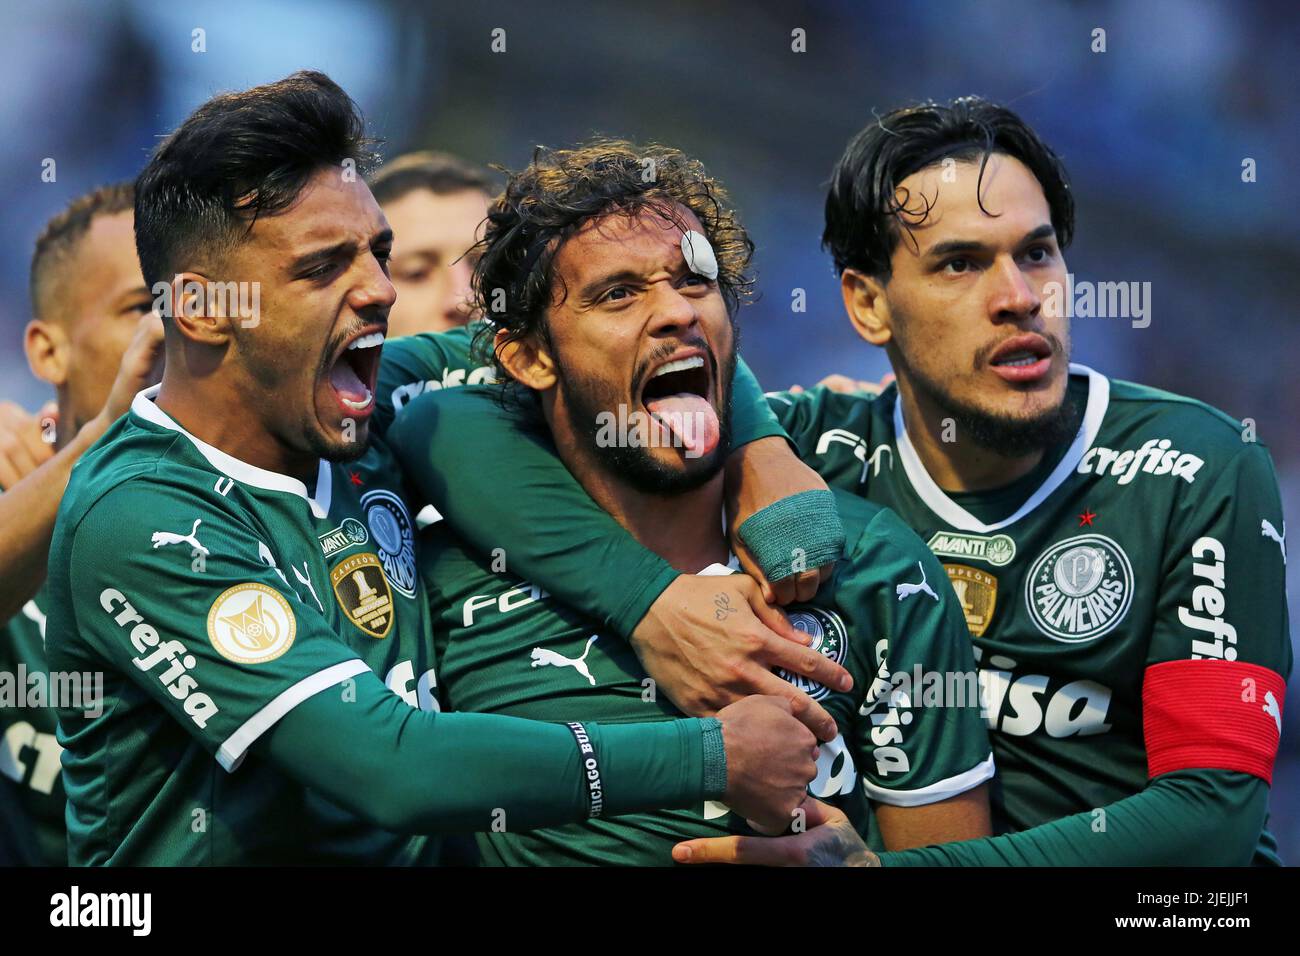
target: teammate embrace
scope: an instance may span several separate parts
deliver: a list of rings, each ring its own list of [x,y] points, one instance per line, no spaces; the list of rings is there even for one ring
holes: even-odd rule
[[[59,453],[0,497],[0,530],[17,613],[41,582],[42,647],[16,627],[5,641],[33,667],[105,673],[103,709],[57,708],[71,863],[436,862],[440,832],[476,832],[490,862],[981,864],[1243,863],[1276,860],[1263,822],[1290,661],[1283,583],[1282,519],[1268,452],[1207,406],[1070,366],[1068,320],[1044,308],[1049,283],[1063,280],[1074,209],[1059,160],[1014,113],[975,99],[890,113],[852,141],[831,183],[826,230],[854,328],[889,354],[898,382],[876,397],[817,389],[764,396],[735,351],[752,244],[718,184],[680,152],[605,140],[537,155],[490,205],[481,242],[441,295],[438,323],[492,319],[384,344],[395,296],[388,260],[407,241],[354,172],[372,159],[357,108],[326,76],[306,73],[204,104],[157,150],[133,191],[88,203],[36,254],[32,299],[45,322],[76,296],[48,278],[69,257],[99,257],[123,289],[123,314],[165,289],[165,318],[145,317],[107,402],[66,359],[88,352],[75,316],[28,353],[60,390]],[[601,429],[633,411],[663,440],[647,443]],[[132,216],[139,264],[120,252]],[[165,350],[162,384],[142,390]],[[645,182],[640,161],[653,154],[659,176]],[[57,855],[57,827],[48,829],[43,858]]]

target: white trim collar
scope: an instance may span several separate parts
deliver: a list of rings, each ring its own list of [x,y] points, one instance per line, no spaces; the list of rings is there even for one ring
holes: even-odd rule
[[[955,502],[939,488],[926,470],[908,436],[904,426],[901,394],[896,398],[894,410],[894,431],[899,457],[907,477],[916,493],[935,515],[957,530],[984,533],[995,531],[1013,524],[1032,511],[1063,483],[1075,469],[1096,438],[1108,407],[1109,397],[1109,382],[1106,377],[1086,366],[1070,363],[1069,373],[1087,375],[1089,383],[1088,397],[1082,422],[1072,444],[1056,467],[1032,495],[1008,518],[988,525],[980,521]]]
[[[186,437],[196,449],[214,468],[233,479],[254,487],[292,494],[307,500],[315,518],[324,518],[329,512],[332,495],[332,474],[328,461],[320,460],[314,497],[309,495],[305,484],[298,479],[251,465],[230,455],[192,435],[158,407],[154,400],[162,386],[154,385],[139,392],[132,401],[131,412],[140,418],[162,428],[178,432]]]

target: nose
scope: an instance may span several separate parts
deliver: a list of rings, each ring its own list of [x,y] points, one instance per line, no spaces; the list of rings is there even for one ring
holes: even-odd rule
[[[397,292],[389,277],[380,263],[373,255],[364,255],[360,267],[362,273],[350,291],[348,296],[351,307],[359,313],[378,308],[388,310],[396,302]]]
[[[1041,309],[1041,299],[1037,292],[1029,285],[1021,269],[1012,256],[999,256],[994,263],[989,276],[993,284],[989,302],[989,310],[992,317],[999,321],[1016,321],[1036,317]]]
[[[682,295],[680,290],[674,287],[669,280],[658,283],[652,302],[652,313],[647,330],[653,335],[679,335],[682,331],[698,324],[700,319],[695,300]]]

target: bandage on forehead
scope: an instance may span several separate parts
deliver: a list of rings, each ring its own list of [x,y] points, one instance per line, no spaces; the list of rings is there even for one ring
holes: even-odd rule
[[[680,241],[682,253],[687,266],[691,271],[710,280],[716,280],[719,274],[719,268],[715,253],[711,244],[705,236],[695,230],[686,230]]]
[[[1196,659],[1166,662],[1147,667],[1142,688],[1143,724],[1149,778],[1182,769],[1223,769],[1248,773],[1270,784],[1280,737],[1281,716],[1285,695],[1285,682],[1281,675],[1265,667],[1241,661]]]
[[[828,490],[809,490],[785,497],[755,513],[740,525],[738,532],[741,540],[768,581],[774,583],[796,574],[816,568],[839,559],[843,552],[846,538],[839,518],[834,495]]]

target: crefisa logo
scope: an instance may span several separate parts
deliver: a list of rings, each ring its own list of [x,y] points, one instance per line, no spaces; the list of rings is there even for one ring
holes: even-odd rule
[[[1052,639],[1067,643],[1081,643],[1097,639],[1114,629],[1124,618],[1132,602],[1133,572],[1127,555],[1113,539],[1099,534],[1086,534],[1067,539],[1051,546],[1035,561],[1026,580],[1025,599],[1028,611],[1038,629]]]

